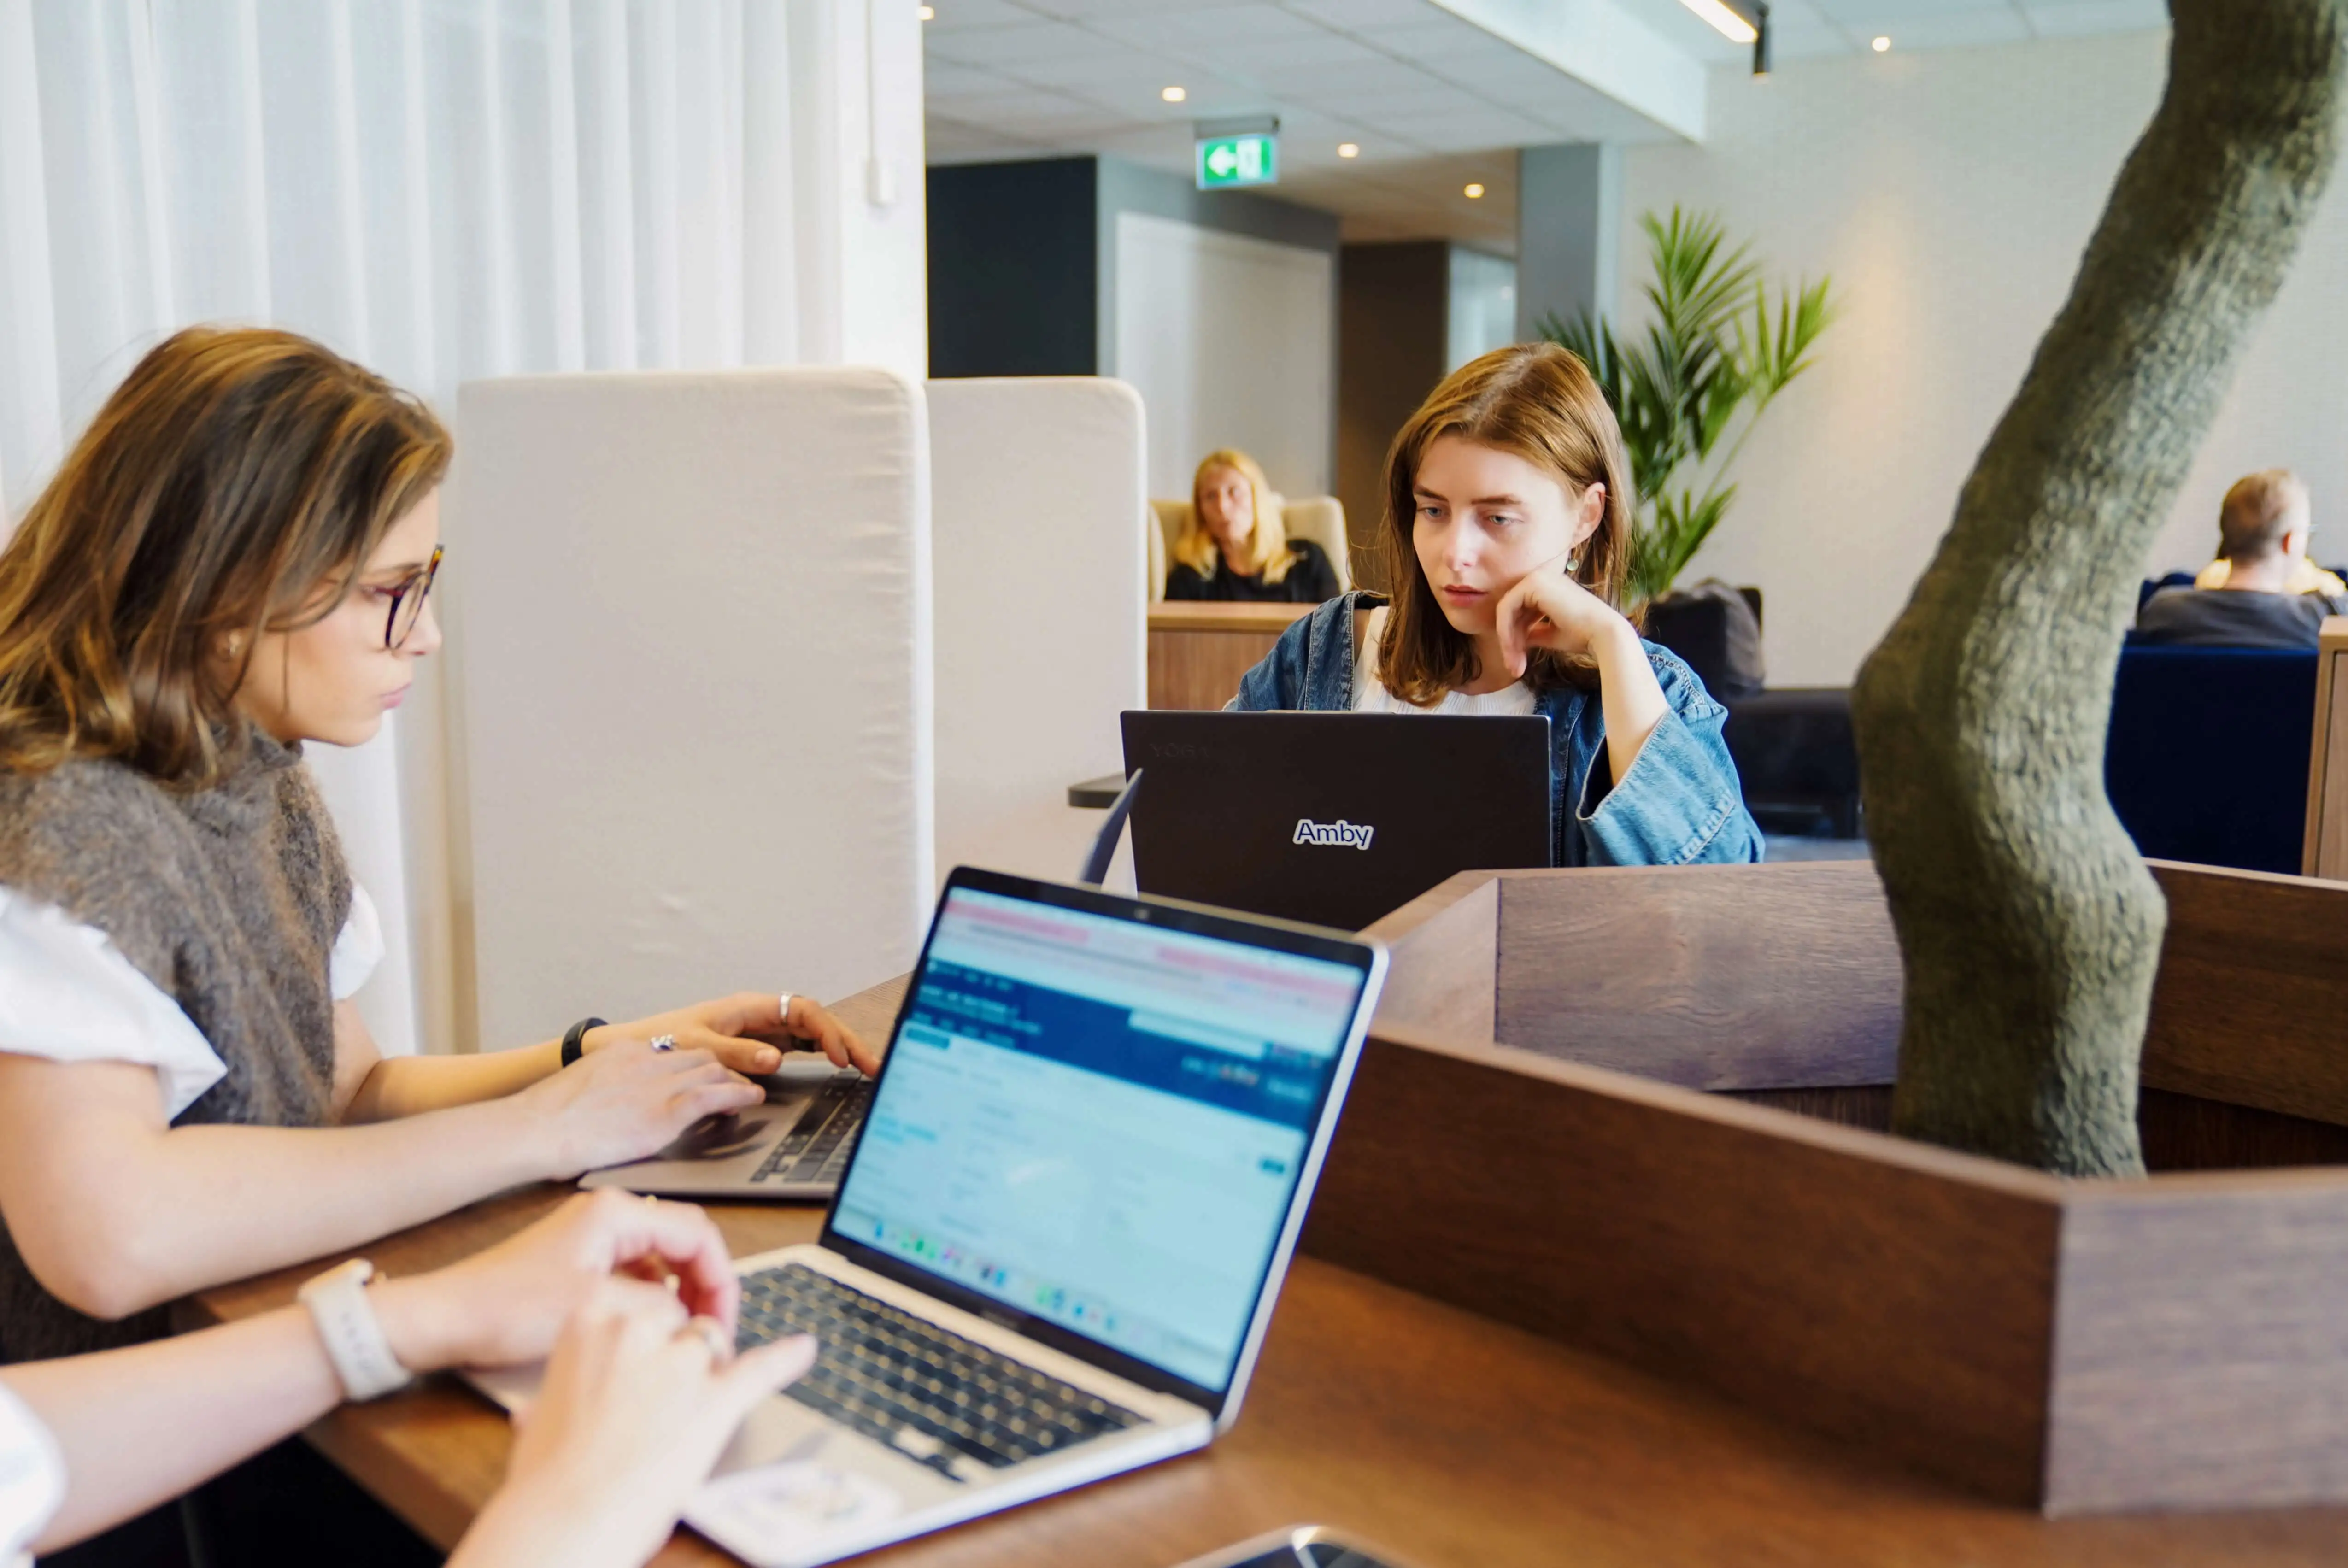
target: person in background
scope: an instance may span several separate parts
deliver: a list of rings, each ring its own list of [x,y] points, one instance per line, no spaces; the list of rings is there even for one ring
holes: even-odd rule
[[[512,1367],[551,1357],[540,1398],[521,1423],[506,1478],[450,1558],[451,1568],[637,1568],[664,1543],[684,1505],[755,1404],[806,1372],[817,1348],[806,1336],[733,1353],[738,1287],[722,1236],[700,1209],[606,1193],[579,1197],[510,1240],[438,1272],[377,1283],[328,1306],[323,1295],[249,1320],[146,1345],[0,1368],[0,1568],[19,1568],[35,1549],[47,1554],[172,1498],[373,1388],[352,1387],[325,1336],[324,1312],[357,1313],[402,1374]],[[674,1291],[640,1277],[649,1271],[671,1276]]]
[[[1336,575],[1324,552],[1311,541],[1287,539],[1278,508],[1261,467],[1244,453],[1226,449],[1210,453],[1195,471],[1192,511],[1172,549],[1164,597],[1170,601],[1245,601],[1316,603],[1334,598],[1339,591]]]
[[[2193,587],[2211,591],[2227,585],[2233,565],[2226,552],[2224,522],[2226,512],[2240,494],[2253,511],[2281,493],[2295,493],[2300,514],[2296,552],[2281,592],[2292,593],[2328,593],[2348,596],[2348,582],[2309,559],[2304,552],[2311,547],[2312,508],[2304,483],[2293,470],[2280,469],[2258,472],[2237,481],[2221,505],[2219,554],[2194,575]]]
[[[1381,544],[1395,598],[1352,593],[1298,620],[1243,680],[1230,708],[1548,716],[1554,742],[1554,863],[1563,866],[1759,861],[1764,847],[1721,735],[1725,710],[1677,656],[1643,640],[1620,607],[1631,542],[1629,470],[1615,418],[1583,364],[1563,347],[1540,342],[1491,351],[1447,377],[1406,425],[1390,449]]]
[[[2214,565],[2225,567],[2214,584],[2158,591],[2141,606],[2137,619],[2137,642],[2162,645],[2314,650],[2324,618],[2348,613],[2348,592],[2333,574],[2313,567],[2305,557],[2312,519],[2307,486],[2289,469],[2270,469],[2241,479],[2226,492],[2219,515],[2220,559]]]

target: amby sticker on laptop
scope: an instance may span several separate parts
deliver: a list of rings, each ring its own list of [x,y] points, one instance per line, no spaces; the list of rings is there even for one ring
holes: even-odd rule
[[[1370,849],[1375,828],[1368,825],[1355,825],[1343,820],[1331,823],[1317,823],[1308,819],[1298,819],[1292,843],[1354,848],[1364,851]]]

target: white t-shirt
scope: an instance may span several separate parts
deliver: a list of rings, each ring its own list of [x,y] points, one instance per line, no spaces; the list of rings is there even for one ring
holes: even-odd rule
[[[0,1568],[29,1568],[31,1546],[64,1500],[66,1478],[62,1460],[50,1433],[5,1384],[0,1384]]]
[[[1530,716],[1538,711],[1536,693],[1521,680],[1498,691],[1477,696],[1451,690],[1432,707],[1422,707],[1399,698],[1385,688],[1375,674],[1377,652],[1389,612],[1383,605],[1370,612],[1360,641],[1354,673],[1353,709],[1357,712],[1424,714],[1451,716]]]
[[[166,1119],[175,1118],[225,1075],[225,1065],[178,1004],[133,965],[103,932],[73,920],[58,908],[0,886],[0,1051],[72,1062],[117,1059],[154,1067],[163,1091]],[[329,986],[336,1002],[347,999],[366,983],[385,954],[377,912],[365,890],[354,882],[350,913],[331,953]]]

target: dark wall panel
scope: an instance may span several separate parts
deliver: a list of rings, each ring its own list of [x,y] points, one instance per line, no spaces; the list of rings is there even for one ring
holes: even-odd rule
[[[1094,375],[1098,369],[1097,172],[1095,159],[1076,158],[997,164],[933,167],[927,171],[930,375],[938,377],[1036,375]]]
[[[1361,586],[1384,589],[1383,572],[1372,548],[1382,526],[1385,455],[1395,433],[1443,377],[1447,346],[1449,247],[1443,241],[1346,244],[1340,254],[1336,489],[1347,517],[1355,580]]]

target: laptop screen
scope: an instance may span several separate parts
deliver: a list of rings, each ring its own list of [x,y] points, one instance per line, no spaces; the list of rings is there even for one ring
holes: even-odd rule
[[[1354,1018],[1365,974],[1354,965],[964,887],[948,890],[860,1140],[829,1221],[833,1233],[1218,1393],[1227,1390]]]

